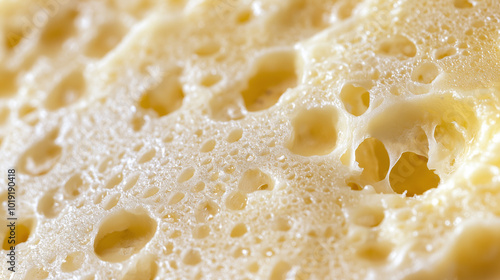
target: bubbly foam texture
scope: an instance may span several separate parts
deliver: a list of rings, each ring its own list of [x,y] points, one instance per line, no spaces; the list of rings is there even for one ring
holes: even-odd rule
[[[16,166],[18,190],[17,270],[14,279],[494,279],[499,278],[500,242],[500,129],[499,120],[500,97],[500,8],[496,1],[454,0],[432,1],[273,0],[57,1],[37,2],[0,0],[0,171]],[[6,227],[0,231],[4,251],[8,248]],[[2,213],[6,214],[6,191],[1,191]],[[2,268],[0,278],[7,279],[12,273]],[[0,185],[8,185],[4,175]]]

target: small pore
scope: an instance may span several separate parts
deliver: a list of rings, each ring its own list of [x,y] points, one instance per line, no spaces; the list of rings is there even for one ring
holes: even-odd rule
[[[336,128],[337,122],[337,115],[335,110],[331,107],[326,107],[322,108],[315,108],[301,111],[292,119],[293,135],[291,140],[288,144],[288,147],[293,153],[304,156],[325,155],[333,151],[336,145],[337,139],[337,132]]]
[[[192,249],[190,249],[183,255],[182,262],[187,265],[192,266],[196,265],[202,261],[200,252],[198,250]]]
[[[219,43],[215,41],[209,41],[200,46],[195,50],[196,55],[200,56],[201,57],[211,56],[215,54],[219,51],[221,47]]]
[[[226,199],[225,203],[227,208],[231,210],[244,210],[247,204],[247,195],[241,192],[237,191],[234,192],[229,194]]]
[[[395,192],[401,194],[406,193],[407,198],[416,195],[420,195],[430,189],[435,188],[440,184],[440,178],[433,171],[428,169],[427,164],[428,160],[427,157],[410,152],[404,152],[401,156],[390,172],[389,177],[390,185]]]
[[[84,186],[84,183],[80,175],[81,174],[75,174],[70,177],[66,182],[63,187],[65,195],[67,198],[72,199],[76,198],[83,190]]]
[[[151,149],[147,151],[143,154],[143,155],[139,157],[138,162],[140,164],[146,163],[152,160],[156,155],[156,151],[155,149]]]
[[[256,191],[267,190],[272,190],[274,187],[274,182],[270,176],[259,169],[250,169],[245,172],[240,180],[238,184],[238,188],[241,192],[246,193],[251,193]]]
[[[77,270],[81,268],[82,265],[85,260],[85,255],[83,252],[77,251],[76,252],[70,253],[68,254],[64,260],[61,265],[61,270],[64,272],[72,272]]]
[[[205,200],[199,204],[198,205],[195,210],[195,217],[196,221],[200,223],[205,222],[211,220],[218,214],[220,209],[218,205],[215,203],[209,200]]]
[[[211,87],[220,82],[222,78],[222,76],[218,74],[209,74],[202,78],[202,79],[200,83],[202,86],[207,87]]]
[[[183,183],[189,180],[193,177],[195,173],[195,169],[193,167],[189,167],[185,169],[184,169],[179,176],[177,180],[179,183]]]
[[[393,56],[402,59],[406,59],[415,56],[417,51],[415,44],[406,37],[402,35],[396,35],[381,41],[378,51],[381,54],[389,56]]]
[[[454,6],[459,9],[471,8],[473,7],[472,3],[468,0],[454,0]]]
[[[442,48],[435,51],[434,53],[434,57],[438,60],[440,60],[447,57],[455,55],[457,52],[456,48],[452,47],[445,47],[447,48]]]
[[[240,128],[236,128],[232,130],[231,131],[225,140],[229,143],[233,143],[238,141],[242,138],[243,134],[243,130]]]
[[[361,176],[361,179],[366,181],[369,183],[379,182],[385,178],[389,169],[390,162],[388,153],[383,143],[375,138],[368,138],[363,141],[358,147],[355,152],[356,160],[359,163],[359,167],[363,169]]]
[[[100,58],[107,54],[111,50],[120,42],[122,38],[126,33],[126,28],[120,24],[116,22],[110,22],[97,27],[97,31],[93,38],[89,41],[86,47],[85,54],[88,56],[96,58]]]
[[[246,88],[241,93],[247,110],[251,112],[260,111],[268,108],[276,104],[280,97],[288,89],[297,86],[296,63],[295,52],[273,52],[275,53],[268,54],[260,58],[255,66],[254,74],[250,78]]]
[[[205,153],[212,151],[215,147],[216,145],[216,141],[212,139],[205,141],[202,145],[200,149],[200,152]]]
[[[271,274],[269,278],[269,280],[283,280],[287,279],[287,275],[288,273],[291,269],[292,268],[290,264],[285,261],[278,261],[280,262],[276,263],[271,272]]]
[[[105,186],[105,188],[110,189],[114,188],[120,184],[122,182],[123,178],[123,174],[120,172],[114,175],[110,178]]]
[[[53,218],[57,216],[61,210],[62,206],[60,201],[56,200],[55,198],[57,191],[57,189],[53,189],[45,193],[38,202],[37,211],[43,215],[48,218]]]
[[[120,199],[121,195],[120,194],[116,194],[111,196],[110,196],[104,205],[103,209],[105,210],[109,210],[115,207],[118,203]]]
[[[439,70],[436,64],[435,64],[431,62],[425,62],[414,69],[411,76],[411,79],[416,82],[424,84],[429,84],[433,82],[439,74]]]
[[[142,96],[139,102],[139,106],[144,109],[151,110],[155,112],[160,117],[170,114],[179,109],[182,105],[184,97],[184,92],[181,84],[179,80],[180,70],[166,74],[158,85],[154,86],[146,91]]]
[[[252,19],[253,15],[253,11],[250,9],[245,9],[241,11],[236,15],[236,23],[239,24],[244,24],[248,22]]]
[[[119,212],[107,217],[101,224],[97,235],[94,242],[94,251],[101,260],[109,262],[120,262],[125,260],[137,253],[149,242],[156,232],[157,222],[146,214],[137,214],[123,210]]]
[[[37,142],[25,151],[21,157],[18,163],[19,169],[22,173],[28,174],[34,176],[39,176],[48,173],[54,166],[58,161],[61,156],[62,152],[62,147],[58,145],[54,142],[58,136],[59,131],[56,129],[47,134],[43,139]]]
[[[370,104],[370,93],[363,87],[350,84],[343,85],[340,95],[340,97],[345,107],[348,112],[355,116],[359,116],[365,113],[368,108]]]
[[[234,238],[238,238],[241,237],[246,234],[248,230],[246,225],[242,223],[238,223],[240,224],[235,225],[231,231],[230,236],[230,237]]]
[[[48,110],[56,110],[69,105],[75,102],[83,96],[85,92],[86,88],[86,81],[80,68],[71,72],[62,79],[49,94],[45,102],[45,105]]]

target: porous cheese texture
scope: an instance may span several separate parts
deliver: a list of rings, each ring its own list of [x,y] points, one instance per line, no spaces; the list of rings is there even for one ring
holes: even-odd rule
[[[172,0],[0,1],[0,129],[1,217],[7,216],[7,170],[15,167],[17,188],[16,273],[7,270],[8,228],[1,228],[2,254],[0,279],[290,279],[500,279],[500,4],[495,0]]]

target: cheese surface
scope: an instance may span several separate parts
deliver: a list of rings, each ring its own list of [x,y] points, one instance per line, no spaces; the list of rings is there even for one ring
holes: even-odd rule
[[[296,279],[499,279],[500,271],[500,4],[494,0],[363,0],[189,0],[26,1],[0,0],[0,130],[1,214],[7,224],[8,191],[7,169],[16,169],[16,272],[8,271],[9,228],[0,231],[4,259],[0,279]]]

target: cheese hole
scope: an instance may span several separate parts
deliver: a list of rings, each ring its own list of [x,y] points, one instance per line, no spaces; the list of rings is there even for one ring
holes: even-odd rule
[[[117,186],[122,182],[123,178],[123,174],[120,172],[114,175],[110,178],[104,188],[111,189]]]
[[[184,169],[180,175],[179,176],[177,180],[179,183],[183,183],[189,180],[193,177],[195,173],[195,169],[191,167],[187,167],[189,168]]]
[[[231,210],[241,210],[245,209],[247,202],[247,198],[246,194],[236,191],[237,192],[230,193],[226,199],[226,207]]]
[[[401,156],[390,172],[389,177],[390,184],[393,190],[397,193],[402,194],[406,192],[406,197],[411,197],[415,195],[420,195],[429,189],[436,188],[440,182],[440,178],[433,171],[428,169],[427,164],[428,160],[426,157],[410,152],[404,152]]]
[[[3,98],[13,96],[17,91],[17,81],[16,83],[17,76],[15,72],[5,69],[2,67],[0,67],[0,98]]]
[[[424,84],[429,84],[433,82],[439,74],[439,70],[435,63],[429,62],[425,62],[418,66],[414,69],[411,75],[411,79],[416,82]]]
[[[40,38],[40,42],[47,47],[50,52],[56,51],[55,47],[61,44],[73,34],[75,30],[74,22],[78,15],[78,11],[71,9],[66,10],[55,13],[50,19],[43,30]]]
[[[60,108],[65,107],[73,103],[82,97],[86,88],[86,83],[85,79],[81,70],[74,70],[62,79],[49,94],[45,102],[45,105],[48,110],[56,110]]]
[[[61,210],[62,206],[60,201],[55,200],[54,197],[56,194],[57,189],[54,189],[47,192],[40,198],[39,203],[38,201],[37,211],[43,215],[48,218],[53,218],[57,216]]]
[[[139,102],[139,106],[144,109],[153,111],[160,117],[170,114],[179,109],[182,105],[184,97],[184,92],[181,84],[179,80],[180,71],[175,71],[164,76],[161,82],[157,85],[152,87],[144,92]]]
[[[176,192],[171,195],[169,200],[168,203],[169,205],[173,205],[179,203],[185,196],[185,194],[181,192]]]
[[[34,176],[39,176],[48,173],[54,166],[58,161],[61,156],[62,152],[62,148],[54,142],[58,135],[59,131],[56,129],[47,134],[47,136],[33,145],[24,152],[19,161],[18,164],[20,172]]]
[[[33,219],[27,219],[27,220],[16,222],[15,231],[11,231],[10,227],[6,227],[4,239],[2,248],[9,251],[11,246],[17,246],[27,241],[28,240],[35,225]],[[8,242],[11,241],[14,240],[13,244]]]
[[[61,265],[61,270],[64,272],[72,272],[77,270],[81,268],[82,265],[85,260],[85,255],[83,252],[77,251],[78,252],[69,253],[64,260]]]
[[[216,143],[216,141],[212,139],[208,140],[206,140],[202,145],[200,149],[200,152],[205,153],[212,151],[215,147]]]
[[[91,57],[100,58],[107,54],[111,50],[120,42],[122,38],[126,33],[127,30],[120,24],[115,22],[111,22],[102,25],[96,28],[97,32],[94,36],[88,43],[85,50],[85,54]]]
[[[201,81],[201,85],[205,87],[210,87],[218,83],[222,78],[222,76],[218,74],[210,74],[203,77],[203,79]]]
[[[202,239],[208,237],[210,233],[210,227],[206,225],[203,225],[196,227],[193,232],[193,238],[198,239]]]
[[[11,27],[5,31],[4,44],[7,50],[11,50],[15,48],[23,39],[23,31],[19,28],[15,28]]]
[[[284,261],[280,261],[276,263],[273,268],[270,275],[269,280],[283,280],[287,279],[287,274],[291,269],[292,268],[290,264]]]
[[[252,169],[245,171],[242,177],[239,181],[238,186],[239,191],[246,193],[251,193],[256,191],[267,190],[272,190],[274,187],[274,183],[271,177],[267,174],[263,172],[259,169]]]
[[[206,56],[210,56],[215,54],[219,51],[221,47],[219,43],[215,41],[209,41],[198,47],[195,51],[195,53],[199,56],[203,57]]]
[[[241,93],[247,110],[252,112],[264,110],[274,105],[288,88],[294,88],[297,84],[295,52],[275,52],[264,56],[259,59],[254,67],[255,67],[255,72],[249,80],[246,88]]]
[[[103,210],[109,210],[115,207],[118,203],[120,199],[121,195],[119,194],[115,194],[111,196],[110,196],[105,203],[103,208],[105,209]]]
[[[137,115],[133,117],[132,116],[131,123],[132,129],[137,132],[138,131],[140,131],[145,124],[146,123],[145,119],[143,115]]]
[[[283,217],[278,217],[274,219],[273,224],[273,229],[279,231],[287,231],[291,229],[291,224],[289,220],[287,218]]]
[[[459,9],[470,8],[474,7],[473,6],[468,0],[454,0],[454,6]]]
[[[237,120],[242,119],[245,115],[243,111],[243,107],[242,102],[238,100],[233,95],[229,94],[225,94],[221,95],[217,95],[209,101],[209,109],[210,117],[215,120],[220,121],[224,121]]]
[[[255,274],[256,273],[259,271],[260,267],[260,265],[256,262],[251,263],[248,267],[248,271]]]
[[[209,200],[206,200],[197,205],[197,206],[195,210],[195,217],[196,221],[200,223],[208,221],[208,220],[212,220],[218,213],[220,209],[218,205],[213,202]]]
[[[72,199],[76,198],[83,190],[85,186],[79,174],[74,174],[76,175],[73,175],[68,179],[64,185],[63,190],[64,188],[65,195],[67,198]]]
[[[442,59],[456,54],[457,52],[456,48],[452,47],[445,47],[447,48],[442,48],[437,50],[434,52],[434,56],[437,60],[441,60]]]
[[[373,205],[361,205],[358,207],[354,208],[349,211],[349,217],[352,221],[354,223],[360,226],[369,227],[375,227],[379,225],[385,218],[384,209],[381,207]]]
[[[154,149],[149,149],[151,150],[146,151],[143,155],[139,157],[138,162],[140,164],[142,164],[150,161],[154,158],[156,154],[156,150]]]
[[[359,145],[355,152],[355,156],[360,168],[364,169],[363,170],[361,175],[361,179],[371,183],[378,182],[385,178],[389,169],[390,162],[388,153],[385,148],[384,144],[375,138],[367,138]]]
[[[150,217],[146,214],[136,214],[123,210],[105,218],[100,227],[94,241],[94,251],[101,260],[108,262],[120,262],[126,260],[138,252],[149,242],[156,232],[157,223]]]
[[[465,145],[465,141],[461,133],[457,129],[455,123],[448,123],[444,122],[436,126],[434,133],[434,137],[437,143],[442,145],[450,151],[455,151],[461,149]]]
[[[158,267],[156,258],[152,255],[148,255],[138,259],[128,270],[122,280],[153,280],[156,278],[158,271]]]
[[[237,14],[236,19],[236,23],[239,24],[244,24],[248,22],[252,19],[253,15],[253,13],[251,9],[244,9]]]
[[[133,175],[132,175],[128,178],[123,187],[123,191],[127,191],[134,187],[139,179],[140,177],[140,175],[139,174],[135,174]]]
[[[238,238],[241,237],[246,234],[248,230],[247,229],[246,225],[242,223],[238,223],[240,224],[235,225],[231,231],[230,236],[230,237],[234,238]]]
[[[358,248],[357,247],[357,252],[358,256],[369,261],[378,262],[385,261],[392,250],[393,245],[387,242],[376,242],[378,243],[372,242],[374,243],[370,243],[362,245]]]
[[[347,84],[343,86],[340,95],[340,97],[345,107],[348,112],[355,116],[359,116],[365,113],[368,108],[370,104],[370,94],[365,88],[356,86],[351,84]]]
[[[36,280],[47,279],[49,275],[49,273],[42,268],[34,267],[35,268],[30,268],[25,275],[24,279],[27,280]]]
[[[37,108],[34,106],[30,104],[24,104],[19,108],[18,115],[21,118],[23,118],[27,116],[36,111]]]
[[[288,147],[293,153],[304,156],[325,155],[333,151],[336,145],[337,139],[336,122],[337,124],[337,115],[334,109],[330,107],[323,108],[315,108],[307,110],[303,110],[298,113],[292,121],[293,131],[293,136],[291,140],[288,144]]]
[[[415,56],[417,51],[415,44],[406,37],[402,35],[396,35],[382,41],[379,47],[378,52],[384,55],[393,56],[402,59],[406,59]]]
[[[349,19],[347,18],[351,17],[353,9],[355,8],[355,3],[353,3],[349,1],[342,3],[338,8],[337,13],[337,17],[342,20]]]
[[[229,143],[233,143],[238,141],[242,138],[243,132],[244,131],[240,128],[236,128],[232,130],[231,131],[225,140]]]
[[[153,196],[159,192],[159,188],[157,187],[151,187],[147,189],[144,193],[143,198],[148,198]]]
[[[187,265],[192,266],[199,264],[202,261],[201,256],[198,250],[193,249],[189,249],[183,256],[182,258],[182,262]]]

